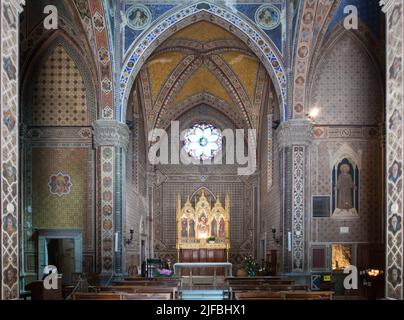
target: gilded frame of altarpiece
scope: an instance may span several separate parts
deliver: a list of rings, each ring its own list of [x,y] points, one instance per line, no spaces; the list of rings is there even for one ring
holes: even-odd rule
[[[202,190],[198,199],[195,195],[195,204],[193,207],[189,195],[183,207],[181,197],[178,193],[176,207],[177,237],[176,246],[178,254],[178,261],[180,261],[180,251],[183,249],[226,249],[227,262],[229,258],[230,242],[229,228],[230,226],[230,198],[228,193],[226,193],[225,200],[225,206],[223,207],[218,194],[213,206],[206,196],[204,190]]]

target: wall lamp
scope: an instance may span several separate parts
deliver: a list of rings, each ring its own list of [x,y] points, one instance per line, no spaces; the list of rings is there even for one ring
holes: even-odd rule
[[[309,111],[310,112],[306,114],[306,117],[309,121],[314,122],[315,120],[318,116],[320,112],[320,109],[316,107],[314,108],[313,108]]]
[[[130,245],[133,241],[134,235],[134,229],[130,229],[130,238],[125,240],[126,245]]]
[[[279,244],[281,242],[281,238],[280,236],[276,237],[276,229],[274,228],[272,228],[272,233],[273,239],[276,244]]]

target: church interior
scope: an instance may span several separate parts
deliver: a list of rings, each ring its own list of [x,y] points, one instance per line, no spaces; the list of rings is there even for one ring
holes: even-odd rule
[[[404,3],[400,0],[181,0],[1,0],[0,12],[1,48],[1,122],[0,299],[5,300],[256,300],[403,300],[403,113]]]

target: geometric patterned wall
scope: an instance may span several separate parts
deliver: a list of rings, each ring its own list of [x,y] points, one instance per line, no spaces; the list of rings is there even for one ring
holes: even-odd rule
[[[63,230],[76,230],[81,232],[83,244],[83,271],[89,273],[94,271],[95,251],[94,243],[95,227],[95,176],[94,171],[95,153],[92,147],[91,129],[87,127],[36,127],[24,129],[22,160],[23,173],[20,179],[23,189],[22,208],[21,217],[22,221],[21,250],[24,254],[24,263],[21,270],[22,287],[32,281],[38,279],[37,251],[36,230],[46,229]]]
[[[216,196],[218,193],[223,204],[226,191],[230,196],[231,213],[230,230],[230,239],[231,243],[230,256],[230,261],[238,265],[244,256],[248,254],[255,255],[252,233],[255,218],[252,211],[252,190],[250,185],[238,180],[237,175],[231,176],[221,176],[219,169],[211,168],[205,174],[197,175],[173,174],[170,169],[165,167],[163,174],[166,180],[156,187],[154,198],[154,235],[155,239],[154,244],[154,251],[156,255],[163,258],[166,256],[176,260],[176,231],[175,200],[178,193],[180,192],[183,204],[188,195],[191,195],[201,187],[207,188]]]
[[[237,269],[246,255],[256,255],[256,247],[255,236],[258,232],[257,213],[253,193],[258,181],[258,170],[254,175],[242,177],[237,175],[238,164],[230,165],[223,159],[223,165],[185,165],[181,164],[177,165],[172,164],[156,166],[155,187],[153,197],[153,209],[154,253],[159,257],[177,260],[176,243],[176,199],[179,192],[184,203],[188,195],[190,196],[202,187],[207,188],[215,197],[218,193],[223,204],[226,191],[230,197],[230,239],[231,245],[229,259]],[[202,104],[191,109],[178,118],[180,132],[192,126],[195,122],[204,121],[211,123],[221,129],[227,128],[235,130],[235,126],[228,117],[207,104]]]
[[[32,106],[32,124],[39,126],[57,126],[80,125],[89,125],[87,106],[86,88],[82,77],[79,70],[62,45],[57,45],[42,64],[34,84]]]
[[[361,150],[366,160],[362,165],[361,179],[368,186],[361,189],[360,202],[369,204],[365,211],[380,212],[380,204],[376,201],[379,182],[374,180],[375,168],[379,167],[378,139],[362,129],[363,137],[354,136],[361,130],[359,124],[373,125],[379,120],[382,92],[370,60],[363,51],[359,50],[351,38],[345,37],[324,58],[324,62],[319,68],[309,105],[317,103],[326,110],[319,118],[324,126],[316,128],[318,141],[311,150],[311,169],[310,176],[305,171],[305,149],[295,145],[294,155],[299,157],[299,176],[293,175],[295,181],[299,178],[299,188],[294,188],[304,200],[306,196],[304,176],[312,178],[311,185],[318,193],[329,192],[330,173],[326,166],[328,156],[346,141],[353,150]],[[14,19],[17,15],[17,0],[8,0],[1,3],[1,109],[1,254],[1,298],[16,298],[18,294],[18,231],[16,227],[18,223],[18,190],[16,181],[18,174],[18,103],[17,98],[18,70],[17,55],[18,33],[18,19]],[[241,253],[252,253],[255,245],[250,234],[257,226],[252,210],[252,189],[256,184],[255,177],[243,180],[225,169],[199,167],[179,172],[172,168],[162,168],[155,193],[156,249],[158,253],[175,252],[175,200],[177,192],[181,192],[183,197],[203,185],[223,196],[226,191],[230,191],[232,220],[231,230],[233,259],[238,259]],[[88,150],[75,147],[68,149],[33,149],[33,159],[49,171],[34,168],[34,192],[39,189],[39,197],[48,197],[38,204],[34,204],[34,214],[39,213],[34,224],[43,227],[60,227],[79,228],[84,226],[85,203],[88,184],[85,179],[88,159]],[[86,86],[77,67],[60,45],[49,56],[33,88],[32,124],[43,126],[89,126],[91,121],[87,108]],[[395,31],[394,36],[388,39],[388,82],[387,129],[387,168],[396,163],[403,165],[402,152],[403,138],[394,123],[398,119],[402,122],[402,77],[398,76],[402,69],[402,39],[403,9],[400,1],[389,0],[398,6],[388,8],[388,28]],[[115,213],[115,204],[120,202],[115,197],[121,190],[120,181],[115,181],[116,166],[119,170],[120,163],[115,162],[116,149],[104,145],[100,150],[100,220],[102,224],[101,245],[102,271],[110,273],[113,269],[113,238]],[[387,296],[394,298],[402,298],[402,274],[403,268],[402,223],[399,230],[390,229],[392,223],[388,220],[387,247],[388,251]],[[222,21],[233,27],[242,27],[244,38],[249,40],[256,49],[258,44],[265,49],[262,54],[277,67],[278,95],[286,99],[283,68],[271,49],[253,27],[250,31],[255,37],[246,34],[249,25],[226,10],[218,13],[216,5],[209,5],[210,17]],[[73,188],[60,197],[70,199],[71,210],[52,204],[52,199],[59,196],[49,191],[49,178],[60,173],[69,177]],[[379,239],[376,230],[380,216],[375,215],[371,218],[363,216],[352,227],[358,236],[347,241],[371,241]],[[395,215],[402,219],[403,180],[388,181],[388,219]],[[320,221],[315,226],[319,231],[310,233],[316,241],[336,241],[340,239],[333,231],[336,224]],[[132,59],[128,73],[136,73],[142,55],[157,42],[157,35],[147,44],[139,44],[140,54]],[[346,137],[347,129],[338,136],[331,134],[333,124],[348,123],[356,126]],[[103,30],[107,29],[102,12],[97,15],[90,15],[90,23]],[[304,223],[305,203],[299,201],[293,209],[299,223]],[[103,79],[104,87],[100,88],[105,95],[113,96],[111,81]],[[140,178],[142,170],[138,170],[135,185],[128,186],[137,188],[147,174]],[[104,98],[102,106],[112,105],[112,101]],[[172,16],[174,22],[185,17],[188,13],[180,17]],[[53,224],[45,224],[49,213]],[[192,7],[191,15],[201,10]],[[337,86],[345,82],[356,85]],[[173,25],[162,26],[163,31]],[[300,241],[296,246],[304,250]],[[334,75],[346,77],[343,81]],[[374,239],[365,237],[373,233]],[[61,95],[52,95],[60,90]],[[131,155],[136,159],[136,150]]]
[[[361,139],[355,138],[359,141],[347,141],[347,138],[342,137],[338,138],[320,138],[312,145],[311,154],[311,194],[314,196],[332,196],[332,171],[331,167],[332,157],[341,147],[348,146],[353,150],[357,150],[361,152],[360,180],[359,199],[359,219],[341,221],[328,218],[312,218],[311,241],[316,243],[323,242],[382,242],[382,199],[380,195],[382,191],[381,178],[381,157],[380,140],[373,138],[366,142],[366,136]],[[349,234],[341,234],[339,227],[349,227]]]
[[[84,225],[83,217],[87,215],[87,199],[89,192],[87,189],[87,148],[78,149],[32,148],[32,187],[34,191],[33,198],[33,227],[40,229],[82,229]],[[66,192],[57,193],[58,190],[52,190],[52,184],[51,177],[57,177],[57,183],[61,185],[54,187]],[[64,176],[56,176],[59,172]]]
[[[140,99],[137,98],[136,89],[132,96],[135,101],[130,102],[134,110],[128,110],[127,116],[133,123],[133,129],[131,132],[131,139],[126,156],[126,205],[124,235],[129,238],[130,229],[134,230],[133,242],[126,247],[126,270],[130,269],[134,266],[140,266],[140,241],[145,239],[148,233],[147,224],[148,202],[147,194],[146,151],[146,140],[144,132],[143,110],[140,106]],[[146,240],[146,253],[149,245]]]
[[[383,242],[383,219],[382,174],[382,149],[381,144],[382,134],[378,126],[383,116],[383,88],[377,65],[369,56],[377,53],[367,51],[358,36],[351,31],[342,30],[331,35],[324,45],[323,53],[314,71],[313,81],[310,88],[309,106],[319,108],[320,112],[315,120],[316,124],[313,130],[314,139],[310,152],[310,196],[308,200],[311,209],[308,213],[310,224],[310,240],[312,248],[321,245],[328,245],[332,243],[375,243],[379,244]],[[359,159],[360,181],[358,187],[359,198],[358,211],[358,217],[350,219],[333,219],[331,206],[329,217],[312,217],[312,196],[330,196],[330,202],[333,193],[332,176],[332,169],[336,161],[340,161],[345,157]],[[348,233],[341,232],[341,227],[348,227]],[[332,265],[328,260],[327,265]]]
[[[377,124],[381,119],[382,100],[383,96],[382,91],[382,84],[379,79],[377,69],[365,50],[361,48],[357,40],[355,41],[353,37],[346,32],[331,47],[320,62],[316,70],[311,91],[310,101],[309,105],[313,107],[318,107],[321,111],[319,115],[316,119],[316,123],[329,125],[338,124],[352,125]]]

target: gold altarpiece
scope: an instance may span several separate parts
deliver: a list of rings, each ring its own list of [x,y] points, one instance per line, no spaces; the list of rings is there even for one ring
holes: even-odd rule
[[[178,261],[180,261],[180,252],[183,250],[195,250],[206,249],[210,251],[215,250],[226,250],[226,260],[228,262],[230,245],[229,229],[230,223],[230,197],[226,192],[224,208],[218,194],[212,208],[211,203],[205,195],[205,191],[202,189],[198,199],[195,195],[196,201],[193,207],[189,195],[183,207],[180,194],[178,194],[176,209],[177,229],[177,243]]]

